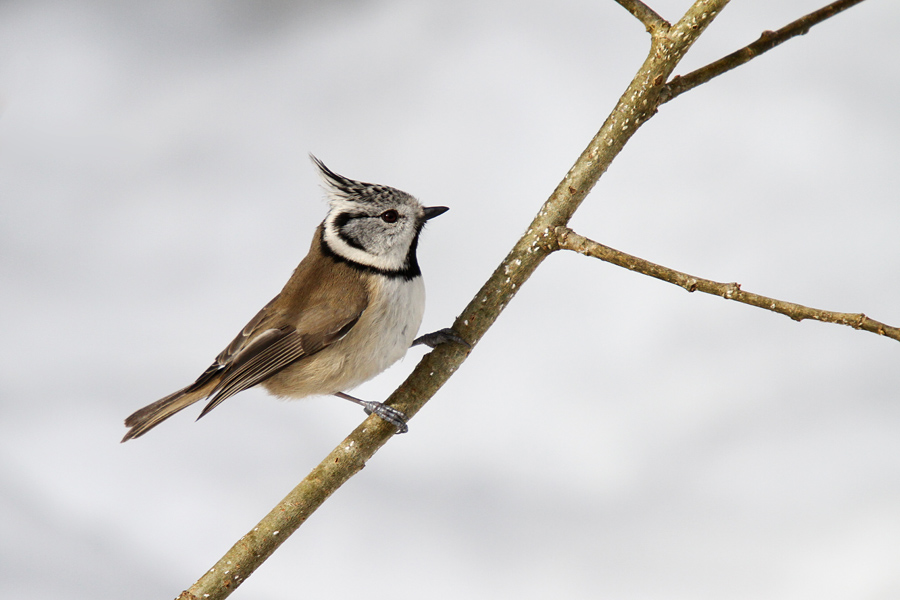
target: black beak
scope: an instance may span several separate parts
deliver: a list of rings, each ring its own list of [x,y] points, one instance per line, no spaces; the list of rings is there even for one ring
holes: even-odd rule
[[[432,207],[424,207],[424,220],[426,221],[438,216],[444,213],[450,209],[448,207],[440,206],[434,206]]]

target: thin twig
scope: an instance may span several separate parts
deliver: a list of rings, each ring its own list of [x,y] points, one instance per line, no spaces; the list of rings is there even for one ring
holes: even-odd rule
[[[643,23],[646,29],[649,33],[653,34],[659,31],[666,31],[670,28],[670,24],[652,9],[640,0],[614,0],[627,10],[634,16]]]
[[[660,104],[667,102],[681,94],[715,77],[744,64],[794,37],[806,34],[813,26],[865,0],[839,0],[804,16],[775,31],[764,31],[756,41],[726,56],[683,76],[676,76],[662,88]]]
[[[785,315],[796,321],[811,319],[823,322],[845,325],[871,332],[900,341],[900,328],[890,326],[872,319],[861,313],[844,313],[812,308],[798,304],[743,291],[738,283],[721,283],[697,277],[656,264],[611,248],[577,234],[567,227],[559,227],[555,229],[557,248],[573,251],[677,285],[691,292],[698,291],[754,306]]]

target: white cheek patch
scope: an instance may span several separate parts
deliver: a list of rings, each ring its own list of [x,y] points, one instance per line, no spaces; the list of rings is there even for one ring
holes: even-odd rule
[[[330,215],[325,224],[324,239],[330,250],[341,257],[353,262],[385,271],[398,271],[403,269],[406,257],[406,253],[395,255],[390,254],[384,255],[376,255],[359,248],[353,247],[341,238],[334,224],[334,217]]]

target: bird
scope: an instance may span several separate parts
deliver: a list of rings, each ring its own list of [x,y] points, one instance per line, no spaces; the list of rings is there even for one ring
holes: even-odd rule
[[[277,397],[298,398],[314,395],[334,395],[361,405],[367,414],[376,413],[402,433],[408,430],[404,413],[378,402],[362,400],[345,393],[396,363],[413,344],[433,346],[449,342],[468,344],[448,328],[416,338],[425,309],[425,288],[416,253],[420,234],[426,222],[448,211],[447,206],[424,206],[413,196],[396,188],[353,180],[336,173],[310,153],[329,202],[328,214],[315,230],[309,250],[278,295],[265,305],[193,383],[139,410],[124,419],[128,430],[121,442],[141,436],[176,413],[201,400],[209,399],[198,420],[231,396],[258,384]]]

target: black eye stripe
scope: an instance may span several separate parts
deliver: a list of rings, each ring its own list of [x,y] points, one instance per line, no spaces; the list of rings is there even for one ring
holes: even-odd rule
[[[395,222],[403,216],[393,208],[376,215],[372,215],[360,213],[344,212],[338,214],[333,221],[335,228],[340,229],[344,227],[348,222],[354,219],[368,218],[371,219],[380,219],[387,220],[384,215],[393,214],[389,218],[393,220],[387,222]]]
[[[339,230],[343,228],[350,220],[364,216],[356,213],[342,212],[337,215],[334,220],[334,226]]]
[[[335,231],[338,237],[351,247],[365,251],[365,249],[361,243],[347,231],[346,226],[352,219],[369,216],[360,213],[342,212],[335,216],[333,223]]]

